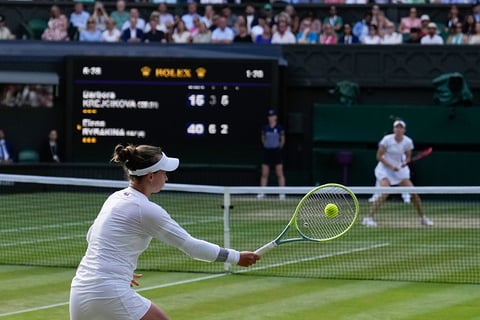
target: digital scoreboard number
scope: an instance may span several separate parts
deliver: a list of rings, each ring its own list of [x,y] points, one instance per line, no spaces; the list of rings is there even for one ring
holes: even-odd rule
[[[117,143],[150,144],[161,146],[167,154],[181,158],[183,163],[232,164],[259,163],[260,133],[262,124],[266,123],[266,111],[276,105],[278,69],[276,60],[163,58],[69,57],[67,61],[67,113],[69,120],[68,128],[70,140],[68,153],[71,162],[105,162],[109,160],[114,147]]]

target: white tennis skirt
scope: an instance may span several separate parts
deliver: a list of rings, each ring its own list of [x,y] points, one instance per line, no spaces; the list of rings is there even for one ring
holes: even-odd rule
[[[401,168],[397,171],[395,171],[391,169],[386,167],[386,166],[379,162],[376,167],[375,170],[375,176],[378,181],[382,180],[382,179],[386,178],[390,181],[390,185],[397,185],[406,179],[410,179],[410,170],[408,166]]]
[[[72,285],[70,293],[70,320],[139,320],[146,314],[151,305],[151,301],[141,296],[127,284],[121,281],[108,280],[98,283],[93,283],[88,285],[78,284]]]

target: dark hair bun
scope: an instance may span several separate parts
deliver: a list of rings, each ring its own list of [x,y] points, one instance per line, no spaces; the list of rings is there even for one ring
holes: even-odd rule
[[[136,151],[136,150],[135,146],[131,145],[123,146],[125,145],[119,144],[114,148],[114,153],[112,159],[113,162],[125,164],[127,162],[132,159]]]

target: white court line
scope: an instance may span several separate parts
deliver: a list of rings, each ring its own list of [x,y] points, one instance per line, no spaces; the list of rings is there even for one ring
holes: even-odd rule
[[[245,273],[251,271],[260,270],[287,265],[319,259],[358,252],[384,247],[391,245],[388,243],[382,243],[365,247],[348,250],[306,258],[289,261],[281,263],[273,264],[259,267],[255,267],[239,271],[234,273]],[[224,273],[204,276],[196,278],[168,283],[137,289],[138,292],[162,288],[184,284],[202,281],[221,277],[233,274],[228,272],[229,273]],[[18,314],[26,313],[36,311],[68,305],[70,302],[63,302],[49,305],[26,309],[11,312],[0,314],[0,317],[3,317]]]

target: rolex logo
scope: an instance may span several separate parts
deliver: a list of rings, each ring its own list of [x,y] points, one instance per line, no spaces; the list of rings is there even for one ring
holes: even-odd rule
[[[145,66],[140,69],[140,70],[143,77],[145,77],[145,78],[150,76],[152,69],[150,67],[146,66]]]
[[[197,75],[198,78],[203,79],[206,75],[207,70],[205,68],[201,67],[200,67],[195,70],[195,71]]]

